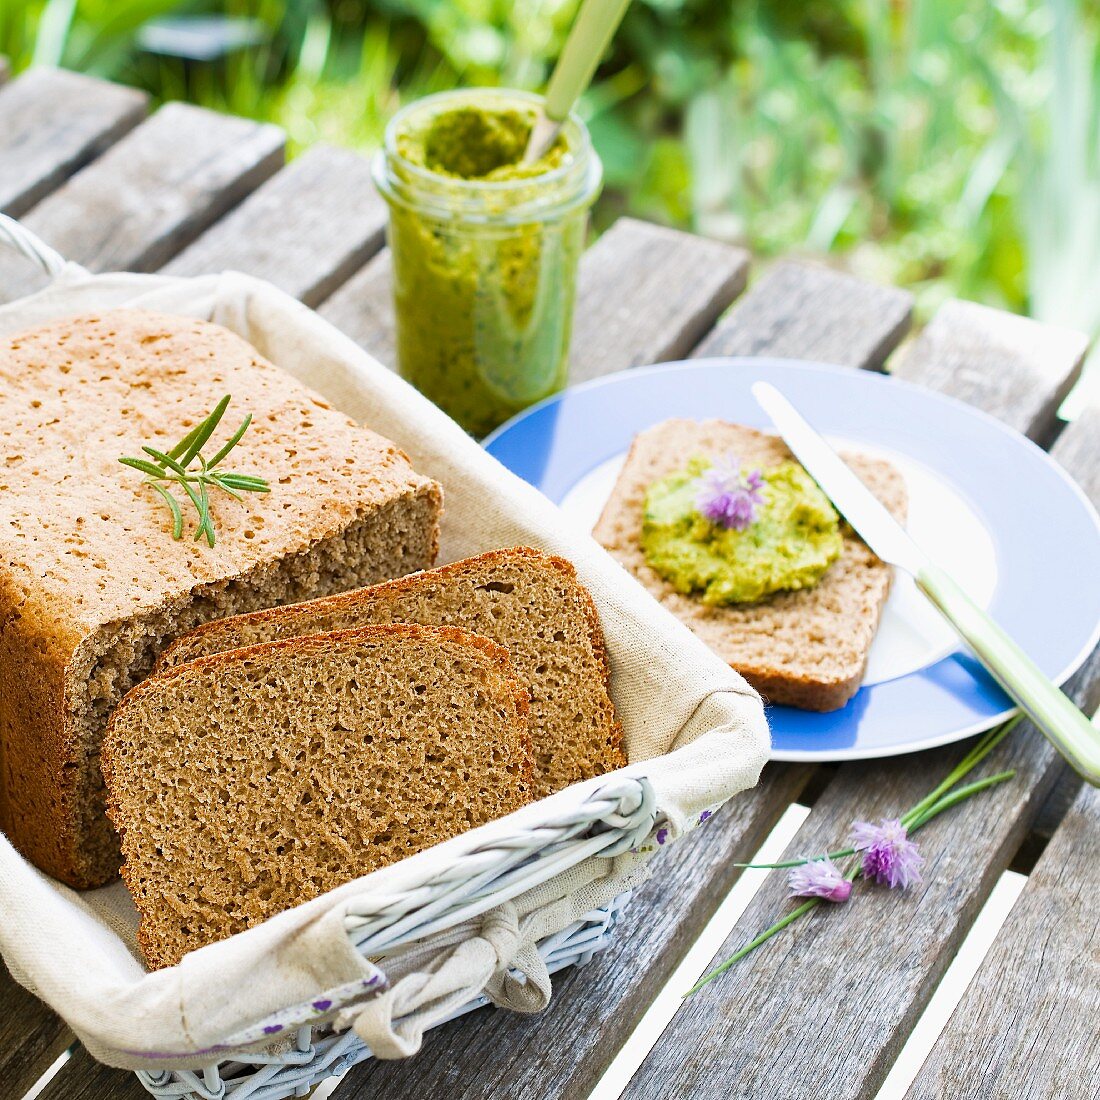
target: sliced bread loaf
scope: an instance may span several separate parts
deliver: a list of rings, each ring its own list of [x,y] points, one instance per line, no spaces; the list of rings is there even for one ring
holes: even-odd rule
[[[637,435],[611,496],[593,534],[658,599],[770,701],[824,712],[842,707],[858,690],[891,580],[891,570],[843,523],[843,551],[816,586],[806,590],[778,593],[758,603],[712,607],[678,592],[647,565],[640,543],[645,493],[652,482],[685,467],[694,455],[716,458],[733,452],[747,465],[769,467],[794,458],[780,438],[715,419],[701,422],[673,418]],[[844,459],[899,520],[905,518],[906,490],[901,474],[886,461],[861,455],[846,455]]]
[[[74,887],[97,886],[118,874],[119,846],[106,818],[98,745],[110,711],[130,687],[149,672],[158,653],[172,637],[207,619],[351,588],[430,566],[436,553],[441,496],[438,484],[414,472],[406,456],[387,440],[354,424],[227,330],[199,320],[139,311],[119,311],[58,322],[0,344],[0,827],[37,866]],[[231,456],[231,468],[267,478],[271,493],[210,497],[218,543],[195,542],[193,525],[175,542],[167,509],[139,474],[118,464],[118,456],[140,454],[142,445],[170,446],[228,393],[234,401],[210,448],[219,448],[247,412],[253,423]]]
[[[123,875],[140,914],[138,943],[151,968],[172,965],[191,949],[219,940],[365,874],[517,809],[530,798],[530,759],[525,717],[526,693],[512,677],[506,651],[484,639],[455,629],[391,626],[274,642],[201,659],[145,680],[117,706],[104,741],[103,760],[111,817],[122,838]]]
[[[572,783],[625,766],[620,729],[609,693],[609,672],[599,620],[593,601],[569,562],[524,546],[491,552],[385,584],[299,604],[208,623],[183,636],[164,652],[158,668],[168,668],[204,655],[266,641],[375,624],[402,622],[457,627],[480,634],[509,649],[517,678],[530,688],[530,724],[535,764],[535,794],[540,798]]]

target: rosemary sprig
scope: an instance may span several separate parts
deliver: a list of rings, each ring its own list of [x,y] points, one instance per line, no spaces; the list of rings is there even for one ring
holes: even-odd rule
[[[242,439],[251,422],[251,414],[246,415],[238,429],[211,459],[207,460],[199,453],[219,426],[232,397],[226,394],[209,415],[191,429],[182,439],[166,452],[149,445],[141,447],[148,458],[124,456],[117,459],[121,464],[145,475],[145,481],[161,498],[170,510],[172,521],[172,538],[179,540],[183,535],[184,519],[180,503],[170,490],[175,485],[181,489],[195,509],[199,521],[194,538],[198,542],[204,535],[210,547],[214,547],[216,539],[209,498],[210,488],[217,488],[239,501],[243,492],[269,493],[269,483],[261,477],[222,470],[220,465]]]

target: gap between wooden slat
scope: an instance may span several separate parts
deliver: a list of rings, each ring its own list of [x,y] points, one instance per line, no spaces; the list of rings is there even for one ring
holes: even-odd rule
[[[73,1048],[69,1048],[63,1052],[47,1069],[31,1089],[24,1095],[23,1100],[36,1100],[54,1078],[71,1058],[73,1053]]]
[[[143,92],[66,70],[39,67],[29,69],[5,87],[0,95],[0,209],[11,216],[20,217],[141,122],[146,113],[148,96]]]
[[[990,1100],[1016,1096],[1037,1100],[1096,1100],[1100,1069],[1100,1034],[1096,1026],[1100,981],[1100,928],[1095,899],[1100,890],[1096,846],[1100,831],[1100,792],[1085,786],[1030,877],[1010,917],[906,1095],[906,1100],[940,1100],[960,1078],[969,1077],[968,1096]]]
[[[277,127],[219,114],[176,101],[165,105],[38,204],[23,219],[25,225],[66,257],[94,271],[155,271],[282,166],[285,138]],[[0,298],[18,298],[42,284],[40,275],[28,276],[26,265],[12,266],[6,255],[0,267]]]
[[[916,1023],[874,1100],[902,1100],[991,948],[1027,882],[1026,877],[1010,871],[1001,876],[961,944],[956,955]]]
[[[668,983],[656,997],[590,1095],[589,1100],[616,1100],[678,1009],[685,993],[702,975],[718,949],[769,875],[769,871],[748,869],[744,872],[669,978]],[[795,803],[790,806],[776,824],[761,846],[747,861],[756,863],[777,861],[810,812],[808,807]]]
[[[265,182],[160,270],[169,275],[195,275],[234,269],[264,279],[312,307],[328,297],[382,247],[386,222],[385,204],[373,187],[369,160],[349,150],[320,144],[312,147]]]

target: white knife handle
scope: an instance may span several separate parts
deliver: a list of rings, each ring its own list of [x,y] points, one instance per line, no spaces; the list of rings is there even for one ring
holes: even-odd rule
[[[1100,729],[1090,721],[1058,687],[1047,678],[1031,659],[991,617],[977,606],[945,572],[933,565],[926,565],[916,576],[917,584],[959,633],[983,664],[1081,777],[1093,786],[1100,786]]]

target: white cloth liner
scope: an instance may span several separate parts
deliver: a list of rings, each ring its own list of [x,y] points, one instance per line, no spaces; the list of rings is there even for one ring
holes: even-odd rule
[[[531,945],[641,880],[644,853],[588,861],[453,932],[441,933],[429,951],[415,949],[384,966],[392,987],[364,1002],[379,972],[350,946],[344,919],[362,897],[396,892],[480,841],[539,824],[553,808],[572,806],[602,782],[596,779],[317,898],[242,934],[192,953],[175,967],[147,974],[133,945],[137,917],[121,883],[80,895],[35,870],[0,835],[0,948],[13,975],[61,1014],[96,1058],[126,1068],[198,1067],[215,1060],[209,1049],[240,1035],[275,1012],[325,996],[341,1006],[340,1025],[352,1025],[379,1056],[402,1056],[418,1049],[420,1032],[487,984],[492,1000],[524,1012],[544,1006],[550,990]],[[504,546],[526,543],[572,560],[598,605],[611,661],[613,698],[624,727],[630,774],[648,777],[669,840],[697,824],[702,813],[756,783],[768,751],[768,734],[758,696],[541,494],[504,469],[434,405],[303,305],[262,281],[236,273],[190,279],[128,274],[93,276],[70,264],[48,289],[0,308],[0,334],[10,335],[58,318],[128,305],[211,319],[239,333],[269,359],[324,395],[334,406],[400,444],[419,471],[440,480],[446,497],[440,563]],[[509,964],[529,974],[525,983],[506,978]]]

